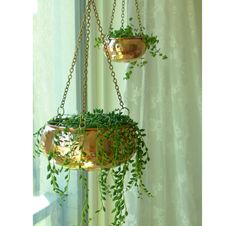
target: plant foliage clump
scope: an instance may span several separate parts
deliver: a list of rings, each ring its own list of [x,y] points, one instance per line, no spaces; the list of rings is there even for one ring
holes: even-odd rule
[[[125,197],[126,192],[135,187],[138,193],[138,197],[141,198],[145,192],[149,197],[151,194],[147,189],[143,181],[143,173],[149,160],[148,149],[145,144],[144,140],[145,134],[143,129],[139,129],[138,124],[127,115],[123,115],[122,111],[116,110],[109,113],[104,113],[103,110],[96,109],[92,112],[85,112],[82,116],[85,121],[85,129],[80,129],[81,115],[73,115],[60,117],[56,117],[48,121],[48,124],[65,128],[60,133],[60,134],[54,137],[54,142],[58,144],[61,137],[69,134],[70,141],[69,145],[71,152],[76,148],[78,137],[82,132],[83,136],[86,128],[96,128],[98,143],[96,153],[98,163],[104,163],[101,161],[110,161],[109,157],[105,151],[102,142],[107,139],[112,141],[110,147],[112,154],[112,162],[111,167],[102,167],[98,169],[99,173],[99,179],[98,177],[101,205],[96,213],[102,211],[106,212],[105,201],[109,196],[113,202],[113,207],[111,211],[114,215],[112,226],[119,226],[124,224],[128,211],[126,204]],[[69,163],[69,158],[65,158],[63,164],[57,165],[53,159],[56,159],[57,155],[55,151],[52,150],[48,155],[48,174],[47,179],[50,180],[53,190],[63,198],[65,198],[68,194],[68,187],[70,176],[70,169],[67,167]],[[83,182],[85,193],[85,200],[83,204],[83,210],[81,214],[81,221],[80,226],[82,226],[87,223],[90,219],[87,219],[89,207],[88,200],[87,179],[82,172],[80,178]],[[35,145],[34,150],[36,155],[40,154],[43,148],[40,144],[40,141],[45,125],[39,131],[35,133]],[[58,177],[62,172],[66,183],[65,188],[60,188],[58,181]],[[125,159],[125,154],[130,155],[134,157]],[[71,134],[69,128],[75,129],[75,132]],[[120,164],[120,155],[124,158]],[[120,129],[127,126],[128,130]],[[83,151],[82,146],[79,148]]]

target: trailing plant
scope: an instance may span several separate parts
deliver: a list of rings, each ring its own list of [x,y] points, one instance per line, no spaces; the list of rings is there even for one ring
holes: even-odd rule
[[[112,27],[111,29],[106,35],[107,43],[110,37],[111,38],[128,38],[141,37],[145,44],[146,49],[150,54],[153,57],[159,56],[160,58],[164,60],[168,58],[166,55],[161,52],[157,45],[158,45],[159,41],[158,36],[153,34],[147,34],[143,32],[140,31],[140,29],[134,27],[134,25],[130,22],[134,19],[133,18],[129,18],[130,23],[125,27],[121,27],[120,29],[114,30]],[[130,79],[130,78],[133,73],[134,68],[137,67],[141,68],[149,62],[144,58],[146,57],[141,57],[140,59],[130,62],[130,66],[129,66],[124,78],[125,79]],[[100,37],[96,37],[95,39],[95,43],[94,47],[98,47],[99,48],[103,45],[102,38]]]
[[[68,189],[71,169],[68,167],[72,158],[74,151],[79,149],[82,153],[81,163],[76,163],[81,165],[87,154],[83,147],[84,143],[80,144],[86,134],[86,128],[97,128],[97,133],[96,160],[96,164],[102,166],[98,169],[99,173],[98,181],[99,186],[101,205],[96,213],[103,211],[106,212],[105,201],[109,196],[113,203],[113,207],[111,211],[114,215],[111,226],[119,226],[125,223],[125,220],[128,215],[128,210],[126,205],[125,196],[128,191],[134,187],[137,189],[138,197],[142,198],[143,194],[147,194],[147,196],[151,196],[143,181],[143,173],[149,160],[148,149],[144,141],[145,134],[144,130],[138,127],[138,123],[132,120],[128,115],[124,115],[121,111],[115,110],[109,113],[104,113],[103,110],[96,109],[92,112],[87,112],[80,115],[69,115],[61,117],[55,117],[48,121],[48,123],[41,128],[34,134],[35,142],[34,151],[37,156],[43,151],[44,147],[41,141],[44,131],[47,125],[57,126],[63,129],[57,131],[53,139],[54,144],[59,145],[63,140],[63,144],[71,150],[66,155],[62,162],[58,166],[56,159],[61,157],[57,151],[53,149],[47,154],[48,164],[47,170],[48,172],[47,178],[51,183],[53,191],[57,193],[63,200],[68,194]],[[79,226],[83,226],[91,220],[88,217],[89,206],[88,201],[87,178],[81,173],[80,179],[82,180],[85,193],[85,198],[81,215],[81,221]],[[59,186],[58,179],[62,175],[66,185],[62,188]],[[107,141],[111,153],[107,153]],[[85,126],[81,127],[84,119]]]

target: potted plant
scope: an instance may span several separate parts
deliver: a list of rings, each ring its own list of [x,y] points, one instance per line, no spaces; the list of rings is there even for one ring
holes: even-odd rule
[[[131,119],[128,115],[124,115],[121,110],[115,110],[109,113],[104,113],[103,110],[96,109],[92,112],[86,112],[79,115],[70,115],[59,117],[55,117],[50,120],[34,134],[35,142],[34,150],[36,155],[44,152],[47,156],[48,161],[47,172],[48,170],[47,178],[51,183],[53,190],[64,199],[68,194],[68,188],[70,176],[70,171],[74,169],[89,170],[98,170],[99,174],[98,183],[99,181],[101,207],[95,212],[106,211],[104,202],[108,195],[113,202],[113,207],[112,211],[114,214],[112,225],[122,225],[125,221],[128,212],[125,201],[125,193],[133,187],[136,187],[140,198],[145,192],[149,197],[151,194],[144,185],[142,176],[147,163],[150,159],[148,154],[148,150],[144,141],[145,134],[143,129],[139,128],[137,123]],[[83,206],[81,225],[87,223],[87,216],[89,208],[88,201],[88,191],[85,190],[86,196]],[[66,183],[65,187],[61,188],[58,184],[57,178],[63,176]],[[80,176],[86,186],[87,182],[85,177]],[[108,184],[108,178],[113,182]],[[127,179],[127,174],[130,174]]]
[[[139,29],[134,27],[134,26],[131,22],[132,18],[129,19],[130,23],[125,27],[121,27],[115,30],[112,27],[106,35],[106,40],[105,44],[107,48],[109,56],[112,61],[119,62],[129,62],[130,64],[126,73],[124,79],[129,79],[133,72],[134,67],[142,67],[147,64],[147,60],[143,56],[147,50],[153,58],[154,57],[159,56],[162,60],[167,59],[166,55],[160,52],[160,48],[156,47],[159,42],[157,35],[150,34],[150,35],[143,32],[144,28]],[[101,47],[103,44],[102,38],[96,36],[95,41],[95,47]]]

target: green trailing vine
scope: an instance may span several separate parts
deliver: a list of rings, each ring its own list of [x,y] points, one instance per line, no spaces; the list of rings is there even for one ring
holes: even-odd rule
[[[85,196],[83,203],[83,206],[81,216],[80,224],[77,226],[81,226],[86,225],[93,219],[89,218],[88,213],[89,209],[88,196],[88,191],[89,193],[88,186],[88,179],[85,175],[85,170],[83,169],[81,169],[82,173],[81,171],[79,178],[82,183],[83,187],[83,190],[85,194],[84,196]]]
[[[128,115],[124,115],[121,111],[115,110],[109,113],[104,113],[103,110],[96,109],[92,112],[87,112],[83,114],[85,120],[86,128],[97,128],[97,138],[96,157],[99,164],[106,166],[107,162],[111,162],[111,167],[105,167],[98,169],[99,173],[98,179],[100,200],[101,205],[96,212],[97,215],[100,211],[104,212],[108,211],[113,213],[113,219],[110,226],[119,226],[124,224],[128,213],[125,198],[127,192],[135,186],[138,192],[138,197],[141,198],[145,194],[150,197],[152,196],[146,187],[143,182],[143,173],[149,160],[148,149],[144,141],[145,134],[144,130],[138,127],[138,123],[132,120]],[[65,145],[69,147],[71,151],[66,154],[66,158],[62,164],[58,165],[55,160],[59,156],[57,152],[51,150],[47,156],[48,161],[47,172],[48,170],[47,178],[51,183],[53,191],[57,193],[61,198],[65,199],[68,194],[68,190],[70,175],[70,168],[68,168],[72,154],[76,148],[83,150],[83,144],[79,146],[80,136],[84,134],[85,128],[80,129],[81,115],[69,115],[71,116],[55,117],[49,120],[47,124],[57,126],[64,128],[63,130],[58,132],[54,137],[54,143],[58,144],[62,138],[66,141]],[[84,196],[83,209],[81,215],[81,221],[79,226],[85,226],[91,219],[88,215],[89,208],[87,184],[88,184],[84,169],[81,169],[80,179],[82,182],[85,195]],[[38,155],[42,152],[43,148],[40,142],[45,125],[39,131],[34,134],[35,141],[34,152]],[[105,202],[108,197],[112,199],[113,205],[111,210],[105,207]],[[113,153],[108,155],[105,149],[105,140],[109,140],[110,149]],[[58,181],[61,174],[65,183],[65,187],[61,188]],[[72,134],[69,128],[74,128],[75,130]],[[131,155],[133,158],[126,158]],[[70,140],[65,140],[69,137]],[[109,159],[111,155],[112,160]]]
[[[41,152],[42,154],[41,142],[41,138],[43,131],[45,127],[44,125],[43,127],[42,127],[37,131],[33,134],[33,141],[34,145],[33,154],[33,158],[35,158],[39,156],[40,156]]]
[[[157,35],[151,34],[142,33],[139,29],[134,27],[134,26],[131,22],[133,18],[129,18],[129,23],[126,27],[115,30],[112,28],[106,35],[106,39],[113,38],[126,38],[141,37],[145,43],[146,49],[150,54],[153,58],[158,56],[159,57],[163,60],[167,59],[168,57],[164,54],[161,51],[159,47],[158,49],[159,40]],[[141,57],[141,58],[135,61],[131,62],[129,62],[130,64],[125,74],[124,79],[130,79],[130,78],[133,73],[134,68],[137,67],[141,68],[147,64],[149,62],[144,58],[146,57]],[[95,43],[94,47],[100,48],[103,44],[101,37],[96,37],[95,39]]]

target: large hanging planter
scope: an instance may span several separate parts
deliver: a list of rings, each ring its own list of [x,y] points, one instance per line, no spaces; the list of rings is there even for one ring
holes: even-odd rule
[[[101,111],[96,110],[93,114],[88,114],[88,120],[93,119],[93,124],[97,127],[95,128],[67,127],[71,125],[71,118],[75,121],[79,122],[79,116],[72,116],[61,119],[56,118],[49,121],[44,130],[42,136],[42,145],[44,152],[48,155],[52,155],[57,164],[73,169],[77,169],[82,168],[88,170],[94,170],[100,168],[106,169],[120,165],[130,159],[137,150],[138,131],[135,125],[130,118],[119,113],[106,114]],[[103,123],[103,126],[94,123],[98,123],[105,120],[110,120]],[[123,121],[111,121],[116,118]],[[98,122],[94,119],[99,117]]]
[[[134,61],[140,58],[145,54],[146,48],[144,40],[140,37],[135,37],[117,38],[113,38],[111,37],[107,39],[106,44],[108,51],[110,59],[116,62],[129,62]]]

